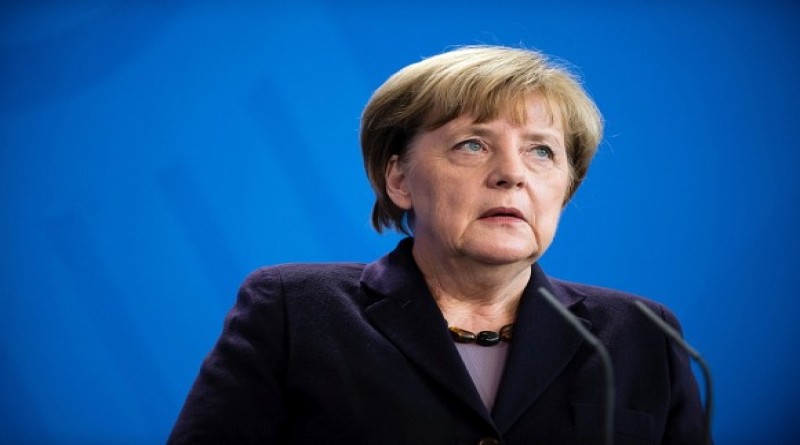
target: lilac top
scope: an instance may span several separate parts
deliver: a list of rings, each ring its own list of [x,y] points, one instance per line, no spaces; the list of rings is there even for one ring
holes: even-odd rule
[[[472,343],[468,344],[462,343],[455,343],[457,349],[467,369],[484,404],[490,413],[492,410],[506,360],[509,343],[501,342],[499,344],[488,347],[482,346]]]

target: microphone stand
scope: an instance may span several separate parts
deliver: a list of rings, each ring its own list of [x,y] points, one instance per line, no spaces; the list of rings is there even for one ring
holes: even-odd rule
[[[571,313],[544,287],[539,287],[538,292],[596,351],[600,357],[602,362],[605,380],[605,402],[603,414],[604,418],[603,432],[605,445],[613,445],[614,417],[615,395],[614,373],[610,356],[607,350],[597,337],[587,330],[576,316]]]
[[[705,440],[708,445],[712,445],[711,432],[711,423],[713,407],[713,400],[712,381],[710,369],[706,362],[696,349],[689,345],[676,330],[657,315],[642,302],[637,300],[634,303],[640,311],[662,331],[667,335],[693,358],[699,364],[703,374],[705,382],[705,398],[706,404],[705,409],[704,424]]]

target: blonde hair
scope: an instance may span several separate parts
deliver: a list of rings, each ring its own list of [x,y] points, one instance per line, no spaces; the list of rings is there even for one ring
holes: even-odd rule
[[[405,222],[405,211],[394,204],[387,194],[385,174],[390,158],[396,154],[404,161],[410,140],[419,132],[433,130],[462,115],[469,114],[478,122],[486,122],[504,116],[516,123],[525,122],[525,103],[528,95],[535,92],[543,94],[551,113],[555,110],[561,118],[572,177],[565,203],[574,195],[584,178],[602,137],[603,121],[599,111],[574,74],[551,61],[543,54],[534,50],[496,46],[466,46],[431,57],[405,67],[393,75],[373,93],[362,115],[360,139],[366,172],[376,196],[372,214],[372,224],[379,233],[385,228],[393,228],[403,233],[410,234]]]

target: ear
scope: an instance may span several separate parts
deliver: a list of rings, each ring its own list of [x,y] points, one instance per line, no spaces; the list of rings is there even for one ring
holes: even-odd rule
[[[407,175],[398,155],[393,155],[388,162],[385,174],[386,186],[386,191],[388,196],[396,206],[404,210],[410,210],[412,207],[412,202],[411,195],[407,186]]]

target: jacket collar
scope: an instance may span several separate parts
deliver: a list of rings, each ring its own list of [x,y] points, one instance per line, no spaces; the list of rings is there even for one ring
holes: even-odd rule
[[[559,294],[537,264],[533,264],[531,278],[523,293],[514,328],[514,339],[510,349],[491,417],[479,396],[447,330],[447,324],[432,296],[411,253],[414,239],[406,238],[399,243],[396,249],[376,262],[366,265],[360,281],[373,299],[367,303],[364,313],[377,329],[388,339],[416,366],[463,403],[502,432],[506,431],[558,376],[580,347],[582,339],[538,293],[537,288],[544,286],[571,309],[580,304],[582,299]]]
[[[361,278],[362,284],[372,292],[367,294],[374,298],[364,308],[364,314],[382,334],[394,344],[413,364],[487,421],[491,422],[489,414],[476,390],[447,329],[447,323],[435,302],[411,253],[413,238],[403,239],[394,251],[377,261],[366,266]]]
[[[529,406],[533,404],[564,370],[583,342],[582,336],[537,292],[540,287],[546,287],[574,316],[582,305],[583,297],[571,296],[558,291],[537,264],[533,264],[531,278],[523,293],[514,327],[514,338],[510,348],[494,407],[493,416],[500,431],[507,431]],[[587,328],[591,328],[591,321],[578,317]]]

